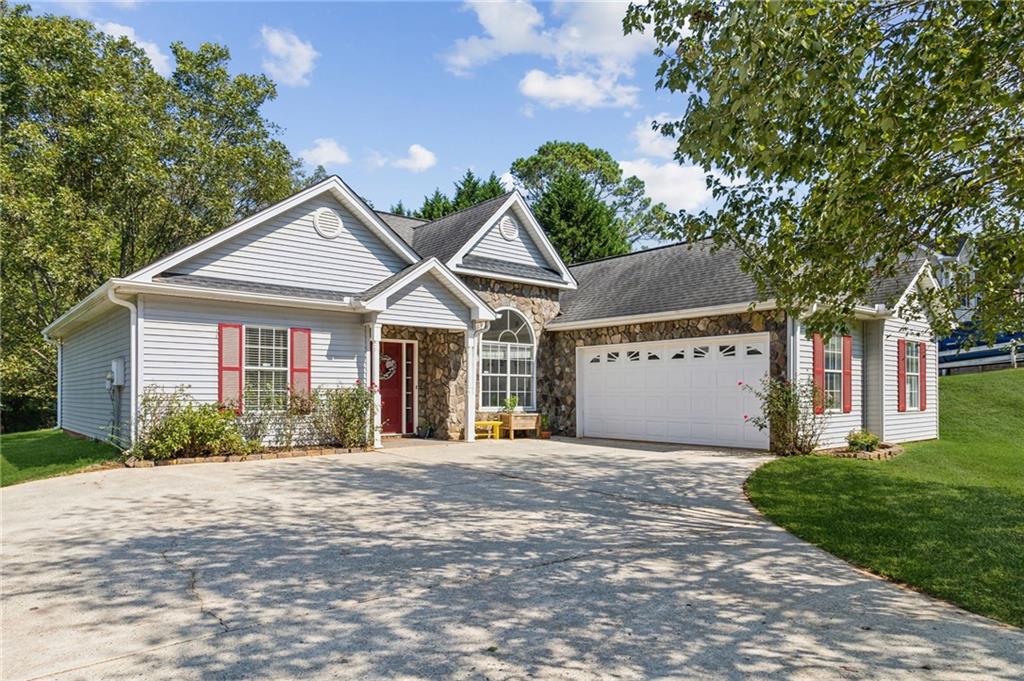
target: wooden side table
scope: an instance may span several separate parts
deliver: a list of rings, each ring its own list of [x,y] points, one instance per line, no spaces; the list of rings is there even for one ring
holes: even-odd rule
[[[536,437],[540,438],[541,420],[541,415],[538,413],[501,413],[501,427],[503,431],[508,431],[510,440],[515,440],[515,430],[531,430],[535,432]]]

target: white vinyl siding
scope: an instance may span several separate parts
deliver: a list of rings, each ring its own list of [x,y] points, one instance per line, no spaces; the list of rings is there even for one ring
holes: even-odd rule
[[[358,378],[367,381],[365,368],[366,342],[361,316],[356,314],[258,305],[151,296],[145,296],[145,320],[143,342],[144,385],[165,388],[187,385],[193,398],[200,402],[216,402],[218,394],[218,323],[240,323],[244,325],[281,328],[300,327],[311,329],[311,375],[313,387],[352,386]]]
[[[863,388],[864,372],[864,334],[861,322],[855,322],[849,331],[852,338],[852,362],[851,373],[852,407],[849,413],[843,413],[841,390],[838,396],[839,400],[835,408],[831,408],[825,413],[826,426],[819,443],[819,447],[831,447],[844,445],[850,431],[864,428],[863,408],[864,404]],[[798,368],[798,381],[802,384],[813,380],[813,341],[807,335],[806,330],[801,323],[799,331]],[[841,349],[842,340],[840,336],[837,340]],[[840,372],[842,366],[840,353],[839,366]]]
[[[883,431],[880,435],[888,442],[903,442],[938,438],[938,411],[937,346],[931,339],[931,330],[926,322],[915,320],[890,319],[885,321],[882,342],[883,370]],[[926,408],[923,412],[916,406],[911,408],[908,401],[907,411],[898,411],[898,342],[900,338],[927,343],[925,388],[926,392]]]
[[[364,290],[406,267],[407,263],[363,223],[333,198],[322,195],[306,202],[172,268],[172,272],[260,283],[295,286],[356,293]],[[318,234],[313,225],[314,213],[321,207],[332,208],[341,218],[344,227],[338,237],[328,240]]]
[[[500,218],[466,254],[546,268],[553,268],[552,264],[548,262],[533,239],[524,222],[513,210],[509,210],[507,214],[514,218],[519,226],[518,233],[514,239],[510,240],[503,237],[499,230]]]
[[[470,321],[470,311],[467,305],[451,291],[448,287],[432,274],[428,274],[417,279],[389,297],[387,301],[387,309],[379,314],[378,320],[385,324],[440,328],[466,329]]]
[[[114,405],[111,395],[106,388],[105,379],[111,368],[111,361],[120,358],[124,363],[125,384],[120,395],[120,425],[123,436],[127,439],[130,421],[132,370],[130,352],[131,332],[129,311],[121,307],[96,319],[63,339],[61,377],[61,418],[62,428],[97,439],[109,440],[112,432]]]

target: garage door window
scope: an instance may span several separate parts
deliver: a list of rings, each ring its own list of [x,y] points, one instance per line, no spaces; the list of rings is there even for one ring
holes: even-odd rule
[[[531,330],[526,319],[513,309],[500,310],[498,317],[483,336],[481,348],[481,407],[486,408],[500,408],[506,399],[513,396],[518,397],[518,406],[529,409],[534,407],[535,353]]]

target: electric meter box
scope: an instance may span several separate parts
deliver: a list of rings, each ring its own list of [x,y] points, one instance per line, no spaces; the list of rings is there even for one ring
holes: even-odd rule
[[[117,386],[124,386],[125,384],[124,360],[121,358],[116,358],[111,361],[111,367],[110,371],[112,376],[112,385]]]

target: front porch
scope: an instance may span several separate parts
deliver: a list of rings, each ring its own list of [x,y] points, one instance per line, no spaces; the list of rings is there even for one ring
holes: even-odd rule
[[[379,359],[371,365],[379,373],[374,382],[380,387],[378,412],[380,432],[383,436],[399,436],[420,435],[429,429],[431,438],[442,440],[474,439],[472,426],[468,430],[464,425],[475,420],[477,400],[476,391],[468,389],[470,368],[477,362],[469,360],[471,354],[475,357],[476,333],[467,331],[384,324],[380,326]]]

